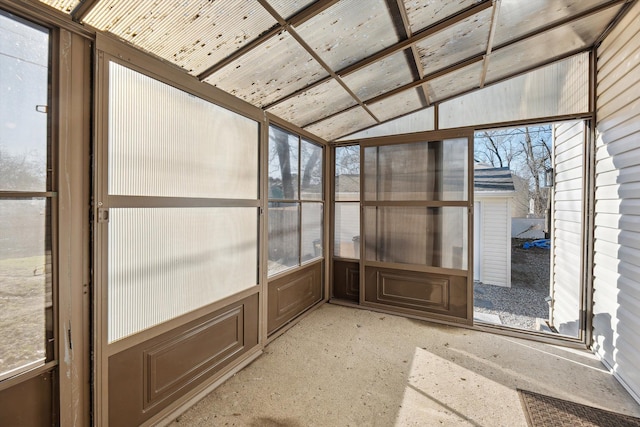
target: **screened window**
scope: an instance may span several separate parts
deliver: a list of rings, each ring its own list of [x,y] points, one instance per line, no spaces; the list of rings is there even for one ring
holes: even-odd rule
[[[271,126],[269,130],[269,177],[269,201],[268,205],[269,241],[268,249],[269,257],[268,274],[272,275],[320,258],[323,254],[323,148],[319,145],[279,128]]]
[[[56,200],[52,180],[53,168],[48,121],[49,86],[49,34],[48,30],[0,11],[0,302],[0,380],[11,377],[53,359],[53,326],[52,215]]]

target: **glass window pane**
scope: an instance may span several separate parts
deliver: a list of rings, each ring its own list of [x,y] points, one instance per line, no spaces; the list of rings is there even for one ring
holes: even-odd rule
[[[233,199],[257,199],[258,189],[258,123],[211,103],[115,63],[111,62],[109,70],[110,76],[109,111],[109,194],[123,195],[224,198]]]
[[[321,146],[312,143],[302,139],[301,148],[301,198],[303,200],[322,200],[323,192],[323,150]]]
[[[468,249],[467,230],[467,207],[426,208],[422,207],[366,207],[365,212],[365,251],[367,261],[413,264],[466,270]]]
[[[323,205],[320,203],[302,203],[302,215],[301,246],[302,251],[301,256],[301,261],[304,262],[323,257]]]
[[[108,341],[112,342],[176,317],[256,285],[257,281],[258,237],[258,212],[256,208],[115,208],[110,210],[108,260]]]
[[[336,147],[335,152],[335,201],[360,201],[360,147],[356,145],[352,146]]]
[[[299,207],[299,203],[276,203],[270,202],[268,209],[269,216],[268,221],[269,236],[268,253],[268,274],[271,275],[300,265],[299,235],[300,231]]]
[[[276,200],[297,200],[298,196],[298,158],[299,138],[296,136],[275,127],[269,127],[269,199]]]
[[[334,256],[344,258],[354,258],[358,259],[360,255],[360,204],[356,202],[343,202],[341,203],[335,203]]]
[[[49,36],[45,29],[10,18],[0,11],[0,190],[27,191],[47,191],[48,136],[47,131]]]
[[[47,323],[51,329],[53,324],[46,319],[52,320],[52,274],[51,253],[50,204],[48,199],[38,198],[19,200],[0,199],[0,299],[2,303],[0,313],[0,380],[43,363],[46,357],[46,337],[52,338],[52,331],[47,331]]]
[[[409,201],[457,201],[467,199],[467,139],[462,139],[405,144],[365,148],[365,200],[378,201],[400,200]]]

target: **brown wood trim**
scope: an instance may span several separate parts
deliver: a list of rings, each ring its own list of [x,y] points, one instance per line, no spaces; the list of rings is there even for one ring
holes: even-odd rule
[[[225,369],[258,347],[258,295],[255,294],[240,301],[129,349],[109,357],[109,425],[128,426],[137,426],[147,421],[178,400],[203,384],[225,373]]]
[[[229,199],[186,197],[169,197],[147,196],[130,196],[108,195],[104,201],[105,205],[111,208],[168,208],[191,207],[227,207],[256,208],[260,207],[260,201],[257,199]]]
[[[268,302],[267,325],[268,333],[270,334],[287,323],[312,306],[323,299],[323,282],[322,278],[323,274],[323,262],[317,262],[288,274],[283,275],[268,283]]]
[[[410,134],[404,134],[369,138],[365,139],[357,139],[349,141],[351,145],[358,142],[362,148],[374,146],[401,144],[405,144],[415,142],[423,142],[438,141],[446,139],[465,138],[469,138],[473,139],[474,136],[473,129],[469,128],[457,128],[453,129],[450,129],[412,133]]]

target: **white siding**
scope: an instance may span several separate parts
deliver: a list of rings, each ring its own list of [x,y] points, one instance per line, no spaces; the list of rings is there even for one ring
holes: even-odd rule
[[[475,255],[480,257],[480,279],[483,283],[511,287],[511,231],[510,202],[508,198],[487,199],[483,198],[482,203],[480,227],[482,227],[481,232],[480,253]]]
[[[604,41],[598,50],[596,108],[597,112],[596,185],[594,267],[594,349],[626,387],[640,400],[640,276],[640,165],[640,3],[635,3],[631,10]]]
[[[582,295],[582,280],[583,263],[582,250],[583,186],[585,127],[583,121],[576,121],[554,125],[554,157],[555,181],[553,199],[553,223],[552,227],[553,239],[552,269],[553,303],[551,313],[552,324],[563,334],[578,337],[582,319],[579,318]]]

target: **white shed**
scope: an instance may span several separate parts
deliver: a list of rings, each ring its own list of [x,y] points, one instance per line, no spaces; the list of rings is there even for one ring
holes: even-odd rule
[[[476,163],[474,173],[474,280],[488,284],[509,287],[511,286],[511,232],[512,202],[515,192],[511,171],[507,168],[495,168],[486,164]]]

